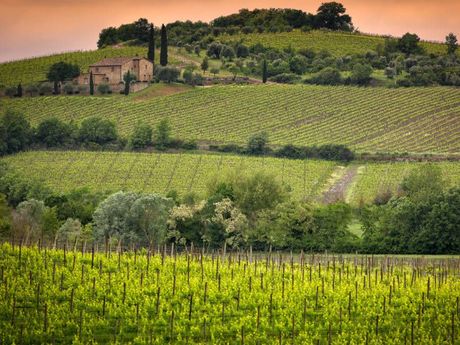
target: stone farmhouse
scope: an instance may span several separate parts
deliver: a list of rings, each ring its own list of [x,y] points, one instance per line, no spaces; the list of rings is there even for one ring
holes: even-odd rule
[[[128,71],[136,77],[136,81],[147,83],[151,81],[153,77],[153,63],[145,58],[137,57],[129,58],[131,57],[118,57],[114,58],[106,58],[96,63],[89,66],[89,71],[80,75],[77,79],[78,84],[83,85],[89,85],[90,77],[90,73],[92,72],[95,86],[102,84],[108,84],[114,87],[123,83],[123,77]]]

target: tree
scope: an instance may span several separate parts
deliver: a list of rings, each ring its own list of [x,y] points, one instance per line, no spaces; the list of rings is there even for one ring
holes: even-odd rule
[[[0,119],[0,154],[11,154],[25,149],[32,141],[32,131],[29,123],[23,114],[14,112],[8,109],[5,114]]]
[[[269,148],[267,147],[269,140],[268,133],[264,131],[263,132],[257,133],[251,136],[248,141],[247,147],[247,151],[249,154],[260,155],[261,155],[267,152]]]
[[[169,83],[177,81],[180,75],[180,71],[178,68],[172,67],[167,67],[159,66],[155,68],[155,78],[156,80],[165,82]]]
[[[458,48],[458,43],[457,38],[453,33],[449,33],[446,37],[447,53],[450,55],[455,55],[456,51]]]
[[[152,24],[150,24],[149,34],[148,51],[148,60],[149,60],[153,63],[154,63],[155,55],[155,40],[154,25]]]
[[[308,67],[308,60],[305,56],[298,54],[297,54],[291,58],[289,62],[289,64],[291,72],[301,75],[305,73],[307,71]]]
[[[119,41],[117,28],[113,27],[109,27],[102,30],[99,35],[99,39],[97,43],[97,47],[99,48],[103,48],[103,47],[116,44]]]
[[[44,144],[48,147],[57,147],[62,146],[71,142],[73,134],[73,127],[67,124],[55,117],[52,118],[48,119],[41,122],[38,126],[36,132],[36,140],[40,143]]]
[[[90,95],[94,95],[94,82],[92,70],[90,73],[89,88]]]
[[[163,244],[166,238],[167,230],[167,224],[170,211],[174,204],[173,200],[165,198],[155,194],[148,195],[139,197],[131,206],[127,220],[127,228],[129,232],[137,235],[137,240],[141,241],[145,244]]]
[[[316,75],[307,81],[314,84],[323,85],[338,85],[342,83],[342,78],[339,70],[335,68],[331,67],[327,67],[323,69]]]
[[[266,83],[268,78],[267,61],[266,59],[263,60],[262,71],[262,79],[263,83]]]
[[[236,80],[236,78],[239,72],[240,72],[240,68],[236,65],[234,64],[230,66],[228,70],[229,70],[229,71],[233,76],[233,80]]]
[[[125,84],[124,89],[124,93],[125,95],[129,95],[130,91],[130,86],[132,82],[136,80],[136,76],[130,73],[129,69],[128,72],[123,76],[124,84]]]
[[[79,66],[61,61],[52,65],[49,70],[47,74],[47,79],[54,82],[55,88],[55,93],[59,92],[58,88],[58,84],[66,80],[72,79],[80,75],[80,70]]]
[[[353,30],[353,26],[351,18],[349,15],[345,14],[346,10],[343,5],[337,2],[327,2],[329,3],[324,3],[318,8],[317,13],[315,20],[316,26],[320,28],[327,28],[333,30],[342,30],[351,31]]]
[[[82,230],[82,226],[81,222],[77,219],[68,218],[59,228],[55,235],[55,241],[60,240],[72,243],[80,237]]]
[[[130,210],[135,201],[139,198],[138,194],[131,192],[118,192],[110,196],[99,204],[93,216],[94,230],[95,240],[104,240],[107,244],[110,238],[120,239],[129,241],[136,238],[136,234],[132,232],[132,228],[127,225],[127,220],[130,215]]]
[[[155,144],[158,149],[163,150],[168,146],[171,140],[170,135],[171,137],[171,126],[169,121],[167,118],[163,118],[156,127]]]
[[[370,65],[357,63],[353,67],[352,73],[350,78],[353,84],[364,85],[368,84],[371,79],[371,75],[373,71],[372,67]]]
[[[443,178],[441,169],[437,166],[432,164],[426,164],[413,171],[407,176],[403,180],[401,183],[401,189],[408,197],[417,202],[427,200],[434,196],[441,194],[445,182]]]
[[[82,122],[78,133],[78,137],[81,143],[94,143],[102,145],[116,141],[118,138],[118,136],[115,124],[110,120],[97,117],[91,117],[86,119]]]
[[[22,98],[23,92],[23,91],[21,83],[19,83],[17,87],[17,91],[16,96],[20,98],[21,96]]]
[[[209,67],[209,61],[207,56],[206,55],[203,59],[202,63],[201,64],[201,68],[205,74]]]
[[[248,222],[246,216],[235,206],[233,201],[228,198],[224,198],[223,200],[214,204],[215,208],[214,213],[210,221],[216,225],[222,227],[224,233],[225,243],[231,247],[236,248],[246,243],[248,239]]]
[[[142,149],[152,144],[152,135],[153,131],[152,129],[149,125],[142,122],[139,122],[135,127],[133,132],[130,138],[130,146],[134,149]]]
[[[418,46],[420,39],[416,34],[405,33],[398,41],[398,48],[399,50],[407,55],[421,53],[422,49]]]
[[[218,68],[214,67],[210,69],[210,73],[214,75],[215,78],[218,73],[219,75],[220,70]]]
[[[17,206],[16,211],[13,215],[13,230],[18,237],[22,238],[26,244],[30,240],[37,240],[42,237],[42,222],[46,207],[42,201],[31,199],[32,200],[23,201]]]
[[[160,54],[160,62],[161,66],[166,66],[168,63],[168,45],[167,30],[164,24],[163,24],[161,28],[161,44],[160,49],[161,47]]]

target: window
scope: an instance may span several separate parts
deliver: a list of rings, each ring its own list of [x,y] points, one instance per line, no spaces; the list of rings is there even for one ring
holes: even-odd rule
[[[99,68],[97,66],[96,68],[96,72],[99,72]]]
[[[111,67],[111,71],[114,72],[114,67]]]
[[[145,65],[145,70],[147,70],[147,65]]]

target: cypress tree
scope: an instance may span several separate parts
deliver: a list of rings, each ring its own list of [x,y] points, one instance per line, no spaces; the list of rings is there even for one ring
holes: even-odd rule
[[[19,85],[17,87],[17,97],[22,97],[23,93],[23,91],[21,83],[19,83]]]
[[[89,89],[90,95],[94,95],[94,83],[92,71],[91,70],[90,74]]]
[[[168,42],[166,28],[164,24],[163,24],[161,28],[161,45],[160,58],[160,62],[161,66],[166,66],[168,63]]]
[[[263,83],[266,83],[267,81],[268,72],[267,69],[267,63],[266,59],[264,59],[263,64],[262,73],[262,77]]]
[[[155,45],[154,28],[153,24],[150,24],[149,38],[148,53],[148,60],[149,60],[153,63],[154,63],[155,51]]]

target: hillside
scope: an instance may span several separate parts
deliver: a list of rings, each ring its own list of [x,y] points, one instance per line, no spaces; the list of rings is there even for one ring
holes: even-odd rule
[[[104,58],[115,57],[147,56],[147,48],[139,46],[120,46],[118,47],[109,47],[101,49],[88,51],[77,51],[19,60],[5,63],[0,63],[0,85],[8,86],[15,85],[19,83],[30,84],[46,80],[46,75],[51,65],[58,62],[63,61],[78,65],[82,71],[87,71],[88,66]],[[170,56],[170,63],[176,63],[174,56]],[[156,53],[156,59],[159,59],[159,53]]]
[[[181,195],[191,192],[204,196],[208,183],[216,177],[234,171],[252,171],[263,170],[274,174],[278,180],[291,187],[293,198],[323,200],[323,195],[333,188],[348,171],[357,169],[357,174],[351,177],[336,195],[337,199],[342,199],[356,206],[361,202],[370,203],[380,193],[388,191],[395,193],[403,178],[422,163],[372,163],[364,164],[356,163],[346,168],[332,162],[310,160],[306,161],[272,158],[209,154],[190,154],[99,152],[60,151],[40,151],[23,153],[1,159],[18,172],[26,177],[43,180],[51,189],[61,192],[67,192],[73,189],[85,187],[100,191],[114,191],[123,190],[149,192],[165,194],[173,189]],[[448,186],[460,183],[460,164],[447,163],[436,163],[442,170],[444,178]]]
[[[140,120],[155,126],[161,118],[169,118],[173,128],[173,135],[182,139],[193,139],[203,142],[245,143],[252,134],[264,130],[269,132],[271,144],[317,145],[331,143],[345,144],[358,151],[375,152],[375,151],[456,153],[460,152],[460,89],[443,87],[396,89],[376,88],[269,85],[250,86],[224,86],[205,88],[195,88],[188,92],[161,97],[142,99],[117,95],[106,97],[69,96],[53,97],[42,97],[0,100],[0,112],[10,108],[23,112],[34,125],[47,118],[55,116],[67,121],[79,122],[85,118],[96,115],[105,117],[115,121],[121,134],[127,137],[131,133],[135,124]]]
[[[231,35],[223,35],[220,40],[223,42],[241,42],[249,46],[257,44],[261,44],[265,47],[280,49],[292,48],[296,50],[305,49],[311,49],[317,52],[324,50],[329,51],[333,56],[340,57],[355,54],[364,54],[371,50],[375,51],[378,45],[384,46],[385,39],[383,36],[360,34],[337,31],[314,30],[309,32],[302,32],[299,30],[294,30],[290,32],[272,33],[258,33]],[[443,44],[427,42],[420,42],[420,46],[424,48],[428,53],[439,54],[446,54],[446,46]]]

